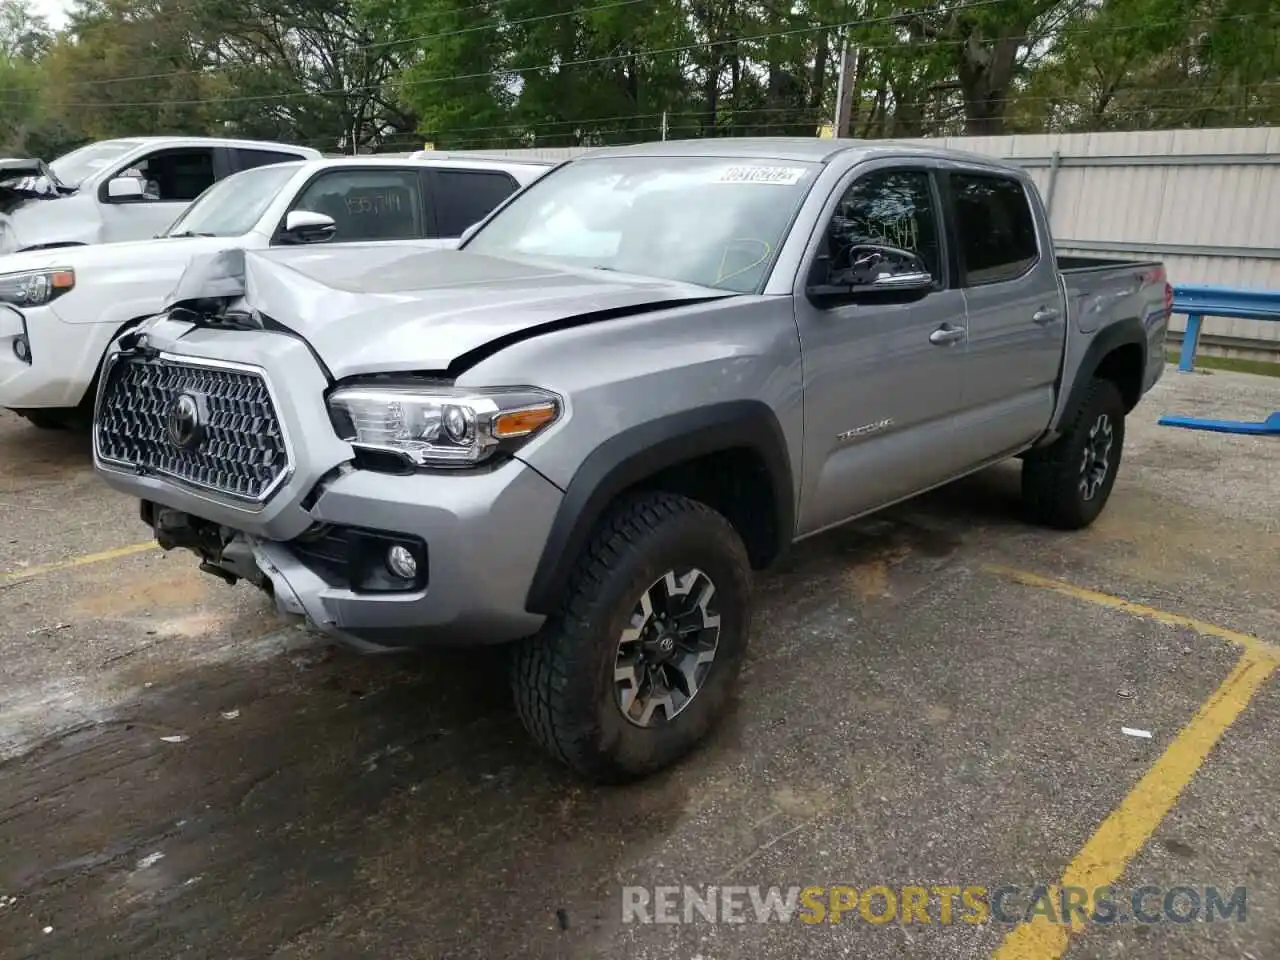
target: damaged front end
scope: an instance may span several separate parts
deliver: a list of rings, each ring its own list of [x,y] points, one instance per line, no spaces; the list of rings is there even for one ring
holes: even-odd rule
[[[269,590],[269,580],[259,567],[254,557],[251,541],[245,534],[185,512],[144,500],[141,504],[141,518],[154,532],[158,545],[166,551],[181,548],[190,550],[200,558],[199,569],[203,572],[216,576],[232,586],[242,579],[264,590]]]
[[[76,193],[76,188],[63,185],[41,159],[0,158],[0,214],[11,214],[21,207],[34,202],[54,199]]]
[[[78,193],[78,188],[63,184],[42,160],[22,158],[0,158],[0,255],[18,252],[43,246],[55,246],[61,244],[40,242],[39,215],[26,208]],[[37,217],[34,224],[30,215]],[[35,236],[30,236],[34,229]]]
[[[392,601],[421,595],[426,586],[427,568],[426,542],[414,535],[368,530],[341,524],[317,522],[292,541],[272,541],[145,499],[141,505],[141,519],[152,528],[158,545],[165,550],[186,549],[198,556],[200,570],[233,586],[243,580],[268,595],[280,615],[303,623],[349,646],[367,652],[385,652],[402,646],[385,640],[370,642],[343,626],[323,598],[339,594],[374,601],[380,596]]]

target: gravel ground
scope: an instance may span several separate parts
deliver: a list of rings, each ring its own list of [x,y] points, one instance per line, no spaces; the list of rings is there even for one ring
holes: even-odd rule
[[[83,563],[82,558],[146,541],[133,504],[94,481],[83,437],[42,433],[0,413],[0,634],[7,656],[0,678],[0,957],[129,958],[682,958],[962,958],[990,956],[1010,928],[1000,923],[868,924],[852,912],[840,923],[624,923],[624,887],[703,885],[1019,885],[1051,884],[1235,665],[1240,652],[1225,641],[1000,576],[992,567],[1016,568],[1280,642],[1280,439],[1221,435],[1155,426],[1163,412],[1259,419],[1280,408],[1280,381],[1221,372],[1179,376],[1172,369],[1131,419],[1121,478],[1105,515],[1087,532],[1064,536],[1024,526],[1018,517],[1017,464],[1002,465],[865,522],[811,540],[759,584],[761,608],[738,701],[710,743],[681,767],[630,788],[599,791],[577,783],[528,744],[508,701],[501,651],[361,658],[278,621],[254,592],[200,575],[188,557],[141,549]],[[1272,680],[1245,709],[1124,873],[1122,885],[1247,887],[1245,921],[1096,925],[1073,939],[1066,957],[1271,958],[1280,944],[1279,692]],[[1152,731],[1151,740],[1122,735],[1122,725]]]

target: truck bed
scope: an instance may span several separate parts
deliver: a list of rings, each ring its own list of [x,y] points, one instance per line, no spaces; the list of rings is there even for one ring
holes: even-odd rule
[[[1088,272],[1105,270],[1142,268],[1147,269],[1161,267],[1160,261],[1119,258],[1105,258],[1058,254],[1056,257],[1058,270],[1065,274],[1077,274]]]

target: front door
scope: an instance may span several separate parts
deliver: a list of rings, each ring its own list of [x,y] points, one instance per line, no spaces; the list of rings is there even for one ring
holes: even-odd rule
[[[335,231],[329,243],[418,240],[435,236],[434,210],[427,201],[428,192],[417,168],[378,166],[344,166],[322,170],[302,187],[277,228],[273,243],[279,244],[289,211],[305,211],[324,214],[334,219]]]
[[[922,490],[950,477],[963,463],[963,454],[949,436],[960,403],[966,344],[964,294],[953,284],[941,226],[939,193],[931,170],[884,162],[858,167],[835,192],[824,214],[827,226],[806,256],[798,277],[795,299],[804,370],[804,462],[799,533],[810,533]],[[824,305],[806,296],[807,285],[824,283],[831,269],[847,268],[850,251],[870,244],[904,249],[918,256],[935,280],[929,289]]]
[[[196,197],[225,174],[225,161],[219,149],[207,146],[161,149],[135,159],[114,173],[116,177],[125,176],[139,180],[143,185],[143,197],[117,200],[108,197],[106,181],[102,185],[99,201],[103,224],[103,242],[112,242],[151,239],[166,230]]]

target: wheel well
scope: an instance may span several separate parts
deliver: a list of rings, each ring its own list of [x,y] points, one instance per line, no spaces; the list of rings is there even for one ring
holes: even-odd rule
[[[1141,397],[1145,357],[1142,345],[1134,343],[1127,343],[1113,349],[1102,359],[1093,376],[1115,383],[1125,401],[1126,413],[1136,407]]]
[[[90,407],[95,399],[103,362],[104,357],[100,358],[95,372],[82,397],[78,407],[83,409],[87,403]],[[116,329],[111,338],[112,342],[124,333],[149,318],[150,314],[130,319],[123,323]]]
[[[764,458],[756,451],[744,446],[713,452],[669,466],[637,482],[629,491],[661,491],[682,495],[705,504],[723,515],[734,527],[743,541],[754,569],[763,569],[773,561],[781,550],[782,538],[778,526],[777,494]]]

